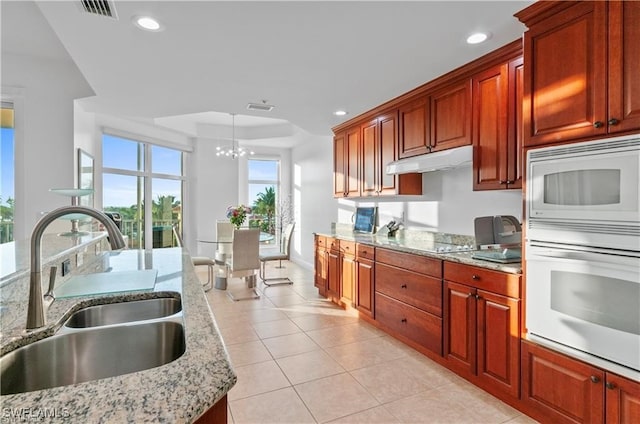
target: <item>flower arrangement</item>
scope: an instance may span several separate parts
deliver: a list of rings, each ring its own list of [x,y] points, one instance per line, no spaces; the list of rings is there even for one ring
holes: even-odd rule
[[[226,215],[229,219],[232,224],[236,226],[236,228],[240,228],[246,219],[247,215],[251,213],[251,208],[243,205],[236,206],[229,206],[227,209]]]

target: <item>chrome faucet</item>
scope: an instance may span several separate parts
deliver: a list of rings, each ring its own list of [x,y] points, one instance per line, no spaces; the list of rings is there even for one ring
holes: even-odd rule
[[[109,217],[99,210],[93,208],[82,206],[73,205],[58,208],[48,213],[38,221],[33,230],[31,237],[31,265],[29,298],[26,329],[31,330],[44,326],[46,321],[44,303],[44,298],[42,294],[42,285],[41,242],[44,231],[49,224],[60,217],[70,214],[83,214],[88,215],[96,219],[103,224],[107,231],[109,236],[109,240],[112,250],[118,250],[124,248],[126,244],[122,234],[116,225]],[[49,290],[45,296],[47,297],[47,308],[53,302],[52,285],[52,280],[50,280]]]

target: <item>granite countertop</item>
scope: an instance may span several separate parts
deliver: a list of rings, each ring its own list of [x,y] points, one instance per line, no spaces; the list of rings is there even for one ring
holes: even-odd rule
[[[159,367],[133,373],[72,385],[0,397],[3,408],[2,422],[11,422],[11,418],[5,411],[29,409],[32,415],[39,413],[52,413],[68,422],[86,423],[129,422],[158,422],[187,423],[192,422],[223,398],[236,382],[237,378],[233,370],[227,353],[200,282],[196,275],[188,252],[180,248],[168,248],[149,251],[137,250],[127,250],[109,253],[108,260],[112,271],[123,271],[145,269],[157,269],[158,274],[154,290],[56,300],[47,314],[48,325],[27,337],[12,340],[2,345],[3,353],[34,338],[42,338],[54,333],[73,312],[86,306],[117,301],[172,296],[181,296],[182,301],[186,348],[184,354],[174,361]],[[16,421],[24,419],[21,415]]]
[[[328,233],[316,233],[317,235],[336,238],[393,250],[425,256],[479,267],[514,274],[522,274],[522,267],[520,262],[505,264],[472,258],[473,252],[463,252],[437,253],[430,251],[428,246],[432,245],[433,240],[426,238],[417,237],[407,238],[400,237],[392,238],[382,235],[367,234],[340,231]],[[464,244],[450,238],[455,236],[447,235],[444,240],[437,240],[444,242]],[[464,239],[469,237],[459,236]]]

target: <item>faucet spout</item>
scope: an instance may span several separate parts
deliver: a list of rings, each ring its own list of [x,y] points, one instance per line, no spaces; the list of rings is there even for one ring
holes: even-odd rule
[[[112,250],[118,250],[123,249],[126,245],[123,235],[112,220],[102,212],[96,209],[83,206],[74,205],[61,207],[50,212],[41,218],[33,229],[31,237],[31,266],[29,296],[26,330],[31,330],[39,328],[45,325],[46,320],[44,306],[44,299],[41,286],[42,282],[41,243],[44,230],[55,220],[68,214],[84,214],[94,218],[103,224],[108,233],[110,245]]]

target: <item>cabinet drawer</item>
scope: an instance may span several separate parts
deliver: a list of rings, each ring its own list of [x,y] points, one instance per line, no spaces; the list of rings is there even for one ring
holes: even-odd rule
[[[338,251],[340,248],[340,240],[333,238],[327,238],[327,248],[329,249]]]
[[[324,236],[316,235],[316,246],[319,248],[326,248],[327,244],[327,238]]]
[[[382,264],[376,263],[375,267],[376,283],[376,291],[438,316],[442,317],[442,280]]]
[[[356,249],[356,255],[358,259],[362,258],[366,259],[375,260],[375,247],[371,246],[372,245],[361,244],[357,244]]]
[[[520,298],[520,275],[501,272],[458,263],[445,261],[444,268],[444,279],[446,280],[468,285],[495,293],[514,298]]]
[[[341,250],[343,254],[348,255],[355,256],[356,252],[356,243],[351,241],[340,240],[339,244],[340,250]]]
[[[442,356],[442,319],[406,304],[390,298],[380,293],[376,293],[375,298],[375,312],[376,320],[383,325],[403,336],[410,339],[436,353]]]
[[[438,278],[442,278],[442,261],[438,259],[435,259],[413,254],[397,252],[391,250],[378,248],[376,251],[376,261],[379,262],[405,269],[410,269],[415,272]]]

